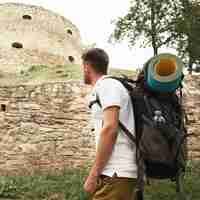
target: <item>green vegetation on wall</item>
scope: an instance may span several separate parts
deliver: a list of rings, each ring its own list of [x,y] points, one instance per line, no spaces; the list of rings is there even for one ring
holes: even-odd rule
[[[38,84],[36,83],[50,82],[54,82],[72,80],[79,80],[83,79],[83,74],[80,65],[70,64],[68,65],[47,66],[43,65],[34,65],[25,70],[21,70],[19,74],[13,73],[6,73],[0,72],[0,83],[4,85],[13,85],[30,83]],[[117,76],[121,75],[134,76],[136,72],[135,71],[127,70],[113,69],[109,69],[109,74]]]

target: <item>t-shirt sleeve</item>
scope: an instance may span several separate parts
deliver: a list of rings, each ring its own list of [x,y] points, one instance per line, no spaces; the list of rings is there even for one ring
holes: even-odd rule
[[[97,94],[100,100],[101,105],[103,110],[104,110],[109,107],[113,106],[117,106],[121,108],[124,103],[125,103],[124,101],[126,98],[126,90],[122,84],[118,81],[114,79],[109,78],[107,79],[102,80],[97,89]]]

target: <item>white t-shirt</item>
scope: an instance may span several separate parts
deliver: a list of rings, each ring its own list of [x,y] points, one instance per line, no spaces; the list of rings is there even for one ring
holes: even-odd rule
[[[90,102],[97,100],[97,93],[100,100],[102,107],[100,107],[97,103],[93,104],[91,110],[92,116],[92,120],[94,127],[95,132],[96,146],[98,145],[100,134],[103,124],[103,110],[111,106],[117,105],[116,106],[120,107],[119,119],[126,127],[131,133],[135,134],[135,130],[133,110],[130,97],[125,87],[118,81],[111,78],[107,78],[103,77],[99,79],[96,83],[90,96]],[[118,177],[122,177],[137,178],[137,168],[135,158],[136,149],[135,146],[120,128],[119,129],[118,135],[110,158],[108,162],[103,170],[102,174],[109,176],[113,176],[114,173],[116,173]]]

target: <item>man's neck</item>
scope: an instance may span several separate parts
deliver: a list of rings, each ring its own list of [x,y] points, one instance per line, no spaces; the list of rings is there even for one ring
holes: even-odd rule
[[[101,75],[97,74],[99,75],[96,75],[93,79],[91,83],[92,86],[95,86],[96,82],[105,75],[99,74]]]

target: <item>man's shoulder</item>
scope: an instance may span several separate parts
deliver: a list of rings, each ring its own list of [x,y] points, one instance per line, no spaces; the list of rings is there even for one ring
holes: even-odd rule
[[[124,87],[121,82],[114,77],[112,76],[107,76],[105,77],[99,81],[97,85],[96,86],[97,90],[99,88],[105,88],[109,90],[110,89],[114,89],[121,90],[122,88],[122,91]]]

